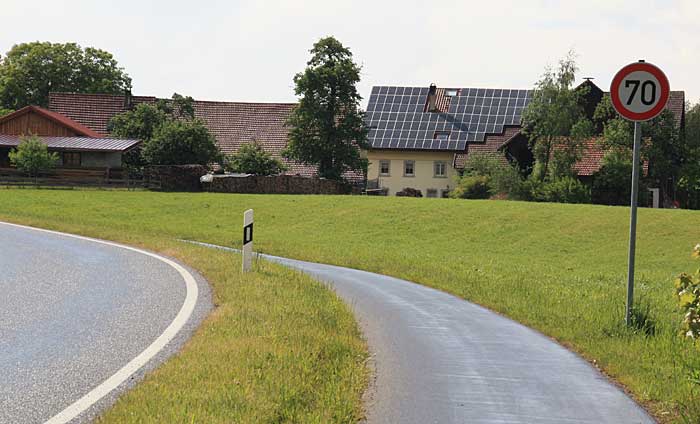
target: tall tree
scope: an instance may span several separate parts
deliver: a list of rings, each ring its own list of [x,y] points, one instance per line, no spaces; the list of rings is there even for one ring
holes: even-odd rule
[[[694,105],[687,103],[686,106],[686,117],[685,136],[688,145],[693,148],[700,148],[700,101]]]
[[[586,119],[582,101],[588,90],[574,90],[573,85],[577,68],[574,52],[570,52],[567,57],[561,60],[557,69],[547,68],[535,87],[533,97],[523,113],[523,121],[524,131],[528,138],[536,161],[533,175],[543,181],[546,177],[559,177],[571,172],[571,168],[581,153],[582,141],[593,131],[593,126]],[[555,160],[555,166],[550,169],[551,160]]]
[[[32,42],[15,45],[0,61],[0,108],[17,109],[29,105],[47,106],[49,92],[56,91],[87,93],[109,93],[118,94],[131,89],[131,79],[118,64],[111,53],[90,47],[84,49],[75,43]]]
[[[351,170],[366,172],[367,160],[360,157],[360,149],[368,148],[367,135],[368,131],[364,122],[364,114],[360,109],[359,104],[362,98],[357,91],[356,85],[360,80],[360,66],[354,63],[351,52],[332,36],[318,40],[310,51],[312,56],[304,72],[298,74],[294,77],[295,93],[301,97],[298,105],[292,113],[287,123],[290,127],[289,143],[285,152],[286,157],[303,163],[318,166],[319,176],[340,181],[346,171]]]

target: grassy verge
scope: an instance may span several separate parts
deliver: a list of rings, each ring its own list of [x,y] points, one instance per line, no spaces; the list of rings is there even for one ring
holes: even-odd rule
[[[77,232],[90,227],[91,235],[137,243],[145,233],[161,240],[185,238],[226,245],[239,245],[242,212],[249,207],[256,210],[256,250],[295,258],[348,266],[392,275],[442,289],[491,308],[550,335],[588,358],[618,381],[663,422],[700,422],[699,386],[691,382],[693,373],[700,371],[700,350],[676,337],[681,316],[674,304],[672,278],[681,271],[691,271],[695,265],[689,257],[690,248],[700,241],[700,212],[640,209],[637,263],[637,294],[649,311],[645,314],[654,331],[629,331],[622,324],[625,294],[628,212],[626,208],[510,202],[319,196],[277,196],[101,192],[69,192],[18,190],[0,191],[0,218]]]
[[[351,312],[330,290],[300,273],[263,261],[255,261],[254,272],[243,275],[240,271],[240,256],[176,242],[167,235],[150,233],[146,224],[139,230],[122,228],[118,222],[102,223],[69,219],[73,212],[59,207],[53,215],[29,220],[5,212],[2,219],[119,241],[158,251],[187,263],[202,273],[212,285],[216,307],[182,351],[146,377],[145,381],[119,399],[115,406],[97,420],[102,423],[224,423],[236,422],[343,423],[357,422],[363,415],[361,397],[367,382],[366,349]],[[43,191],[18,190],[10,192],[2,191],[3,195],[39,194]]]

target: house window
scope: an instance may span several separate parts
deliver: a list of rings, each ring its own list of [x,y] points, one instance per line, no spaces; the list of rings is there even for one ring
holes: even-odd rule
[[[446,178],[446,166],[447,166],[445,161],[435,161],[434,164],[434,177],[439,178]]]
[[[436,131],[433,138],[436,140],[443,141],[447,141],[449,140],[450,132],[446,131]]]
[[[390,174],[390,161],[388,160],[380,160],[379,163],[379,174],[382,176],[389,176]]]
[[[63,167],[81,167],[81,154],[76,152],[64,152],[62,157]]]
[[[411,160],[408,160],[404,161],[404,176],[407,177],[413,177],[415,174],[415,161]]]
[[[453,97],[458,95],[458,90],[456,89],[446,89],[445,91],[445,95],[448,97]]]
[[[427,189],[426,193],[426,197],[431,198],[437,198],[437,189]]]

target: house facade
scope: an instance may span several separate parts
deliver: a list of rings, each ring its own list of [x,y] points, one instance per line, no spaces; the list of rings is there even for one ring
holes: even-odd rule
[[[373,88],[367,107],[366,123],[369,128],[369,148],[366,153],[369,163],[367,178],[370,186],[383,190],[390,196],[406,188],[419,189],[424,197],[443,197],[455,184],[454,177],[461,173],[470,155],[487,154],[514,165],[526,172],[532,167],[534,160],[527,138],[522,130],[522,115],[533,94],[532,90],[475,88],[440,88],[433,85],[427,87],[378,86]],[[589,182],[600,167],[604,153],[593,139],[586,143],[582,159],[573,167],[582,181]],[[596,107],[606,93],[587,78],[577,89],[586,89],[583,105],[586,114],[592,118]],[[684,91],[672,91],[667,109],[673,113],[680,130],[684,128]]]
[[[49,151],[58,153],[59,161],[57,165],[59,169],[121,170],[123,154],[139,145],[139,140],[110,138],[105,137],[89,128],[61,114],[36,106],[28,106],[13,113],[0,117],[0,168],[10,168],[9,152],[20,144],[23,138],[27,136],[35,136],[42,142],[47,145]]]
[[[462,169],[471,151],[493,155],[506,163],[517,159],[517,155],[530,153],[518,151],[522,144],[513,141],[522,136],[519,132],[522,113],[530,98],[531,90],[470,88],[440,88],[432,85],[428,87],[404,87],[388,86],[374,87],[368,103],[366,121],[369,128],[369,140],[370,148],[366,153],[369,163],[367,179],[371,184],[383,189],[391,196],[406,188],[419,189],[424,197],[444,197],[455,185],[455,178]]]
[[[458,175],[454,166],[454,154],[450,152],[432,151],[413,151],[387,150],[377,151],[371,150],[366,153],[369,164],[367,177],[369,181],[377,181],[377,187],[386,189],[388,195],[393,195],[407,187],[418,189],[427,197],[446,197],[454,184],[454,178]]]

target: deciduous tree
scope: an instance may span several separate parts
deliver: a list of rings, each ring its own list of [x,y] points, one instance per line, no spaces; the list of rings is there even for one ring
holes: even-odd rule
[[[0,107],[11,109],[18,109],[28,105],[47,106],[49,92],[56,91],[87,93],[122,93],[131,88],[131,79],[118,64],[111,53],[91,47],[84,48],[74,43],[29,42],[16,45],[0,60]]]
[[[543,180],[548,177],[555,178],[571,174],[571,168],[581,153],[582,142],[594,127],[586,119],[582,99],[587,94],[585,89],[577,90],[573,88],[577,67],[573,52],[570,52],[568,56],[560,61],[557,70],[548,68],[536,84],[532,99],[523,113],[524,132],[528,136],[535,160],[534,177]],[[549,167],[553,159],[556,166]]]
[[[359,103],[362,99],[357,90],[356,85],[360,80],[360,67],[353,62],[352,53],[332,36],[318,40],[310,51],[312,56],[304,72],[298,74],[294,77],[295,93],[300,97],[299,104],[292,113],[288,121],[290,127],[289,144],[284,154],[289,158],[307,164],[318,166],[319,176],[340,181],[347,170],[366,171],[367,161],[360,156],[360,148],[368,148],[367,137],[367,129],[364,122],[364,113],[360,110]]]
[[[140,140],[144,143],[140,153],[136,152],[128,156],[125,160],[129,167],[136,168],[146,165],[172,165],[195,164],[207,165],[223,159],[214,139],[202,121],[196,118],[194,112],[194,100],[188,96],[183,96],[175,93],[170,100],[161,100],[154,104],[140,104],[131,110],[115,116],[108,125],[109,132],[116,137],[133,138]]]

